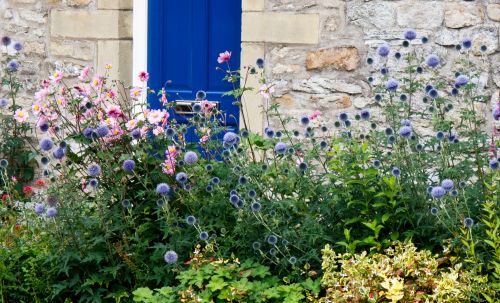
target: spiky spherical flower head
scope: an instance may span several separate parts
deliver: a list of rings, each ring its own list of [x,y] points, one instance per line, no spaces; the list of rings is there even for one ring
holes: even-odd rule
[[[19,52],[20,51],[23,49],[23,44],[20,42],[15,42],[13,46],[14,49]]]
[[[435,186],[437,187],[433,187],[431,191],[431,196],[436,199],[440,199],[445,195],[446,191],[443,187],[439,186]]]
[[[183,183],[187,182],[188,178],[187,174],[184,172],[179,172],[176,176],[176,181],[181,184],[185,184]]]
[[[399,131],[399,135],[406,138],[410,137],[412,134],[412,128],[409,126],[404,126],[402,127],[401,127]]]
[[[459,75],[456,79],[455,81],[455,85],[458,87],[460,87],[468,84],[469,82],[469,78],[467,76],[463,75]]]
[[[297,258],[295,256],[291,256],[288,260],[288,262],[292,265],[293,265],[297,262]]]
[[[388,45],[386,44],[382,44],[384,45],[380,45],[377,50],[378,55],[382,57],[387,57],[389,55],[390,51],[390,49]]]
[[[4,159],[0,159],[0,167],[3,168],[7,168],[8,166],[8,160]]]
[[[438,213],[438,209],[436,207],[432,207],[431,210],[431,214],[436,216]]]
[[[203,231],[199,233],[199,239],[203,241],[205,241],[209,238],[209,234],[205,231]]]
[[[12,40],[11,38],[7,36],[3,36],[1,39],[1,41],[2,45],[7,46],[9,46],[11,44]]]
[[[49,138],[44,138],[39,142],[39,146],[41,150],[45,151],[49,151],[53,148],[54,144],[52,140]]]
[[[95,188],[98,186],[98,180],[94,178],[90,179],[88,183],[90,187]]]
[[[92,128],[88,127],[86,128],[82,131],[82,134],[87,138],[92,138],[92,136],[94,132],[94,130]]]
[[[499,168],[500,166],[499,160],[497,159],[491,159],[489,162],[489,166],[491,169],[495,169],[495,170]]]
[[[300,120],[301,124],[305,126],[307,126],[310,122],[310,120],[308,116],[302,116]]]
[[[474,224],[474,220],[472,218],[468,217],[464,219],[464,226],[467,228],[472,228],[472,227]]]
[[[19,67],[19,64],[16,59],[15,61],[14,59],[10,61],[9,61],[7,65],[7,70],[10,72],[15,72],[17,71]]]
[[[63,158],[65,156],[66,152],[67,151],[63,148],[60,147],[56,149],[53,152],[53,156],[54,158],[59,160]]]
[[[50,218],[54,218],[57,214],[57,209],[53,207],[49,207],[46,212],[46,216]]]
[[[500,121],[500,107],[498,107],[494,109],[492,113],[493,119],[498,121],[499,119]]]
[[[230,147],[235,145],[238,143],[239,139],[237,135],[233,132],[227,132],[223,137],[223,142],[226,147]]]
[[[382,165],[381,164],[380,160],[373,160],[372,164],[374,166],[372,167],[378,168]]]
[[[452,180],[448,179],[444,179],[441,183],[441,187],[442,187],[446,190],[448,191],[452,189],[454,186],[454,182]]]
[[[186,218],[186,222],[187,224],[192,225],[196,224],[197,221],[195,217],[191,215]]]
[[[104,137],[108,135],[109,134],[109,130],[108,126],[104,125],[101,125],[95,130],[98,136],[100,137]]]
[[[287,145],[283,142],[278,142],[275,146],[274,151],[278,154],[283,154],[285,153],[287,149]]]
[[[270,235],[269,237],[268,235],[267,242],[271,245],[275,245],[277,243],[278,239],[275,235]]]
[[[168,251],[164,254],[164,259],[166,263],[171,264],[176,263],[178,259],[178,256],[176,252],[172,250]]]
[[[416,39],[417,35],[416,31],[413,29],[409,29],[405,31],[404,34],[405,39],[409,40],[413,40]]]
[[[426,64],[430,67],[435,67],[439,65],[440,63],[440,57],[435,54],[430,54],[426,59]]]
[[[397,167],[393,167],[391,171],[391,174],[396,177],[400,177],[401,173],[401,170]]]
[[[130,200],[126,199],[123,199],[121,203],[123,207],[127,209],[130,208],[131,208],[132,204],[131,204]]]
[[[463,47],[467,49],[471,48],[472,46],[472,40],[469,38],[464,38],[461,42],[462,47]]]
[[[363,109],[360,111],[360,115],[361,119],[366,120],[368,120],[370,118],[371,114],[369,110],[370,109]]]
[[[396,79],[392,78],[385,83],[385,88],[389,91],[396,91],[399,85],[399,83]]]
[[[444,133],[445,132],[439,131],[438,131],[435,136],[437,138],[435,139],[442,140],[443,140],[445,136]]]
[[[168,194],[170,191],[170,186],[168,184],[164,183],[159,183],[156,188],[156,192],[161,195],[164,196],[168,195]]]
[[[184,162],[185,160],[186,164],[191,165],[195,164],[198,160],[198,156],[195,152],[191,151],[188,151],[184,156]]]
[[[88,166],[87,171],[89,175],[90,176],[95,177],[101,174],[101,168],[98,164],[94,163]]]
[[[261,204],[258,202],[253,202],[251,205],[251,209],[253,212],[257,212],[261,210]]]
[[[40,203],[36,203],[38,204],[35,204],[34,209],[35,213],[39,215],[43,214],[43,213],[45,209],[44,205]]]
[[[128,159],[123,162],[122,167],[125,172],[132,172],[134,170],[135,166],[135,162],[133,160],[129,159]]]
[[[339,120],[344,121],[344,122],[348,120],[348,118],[349,118],[347,113],[345,112],[343,112],[339,114]]]

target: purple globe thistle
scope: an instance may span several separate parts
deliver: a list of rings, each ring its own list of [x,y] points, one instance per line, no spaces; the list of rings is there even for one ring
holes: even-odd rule
[[[439,94],[437,90],[435,89],[431,89],[428,93],[430,97],[434,98],[438,97]]]
[[[463,47],[467,49],[471,48],[472,44],[472,40],[469,38],[464,38],[461,42],[462,47]]]
[[[57,214],[57,209],[53,207],[49,207],[46,212],[46,216],[50,218],[54,218]]]
[[[340,120],[344,122],[348,120],[348,114],[346,112],[342,112],[341,114],[340,112],[339,119]]]
[[[274,235],[270,235],[269,237],[268,235],[267,241],[270,245],[274,245],[276,244],[278,240],[276,236]]]
[[[19,66],[18,62],[17,61],[17,60],[12,59],[14,60],[9,61],[7,65],[7,70],[10,72],[16,72],[18,70]]]
[[[440,64],[440,58],[435,54],[430,54],[426,59],[426,64],[430,67],[435,67]]]
[[[136,139],[140,139],[141,135],[141,131],[138,129],[133,130],[130,134],[130,135],[132,138],[138,140]]]
[[[441,187],[445,189],[447,191],[451,190],[454,186],[454,182],[453,181],[449,179],[446,179],[441,182]]]
[[[104,137],[108,135],[109,134],[109,130],[108,126],[104,125],[101,125],[95,130],[98,136],[100,137]]]
[[[431,210],[431,214],[435,216],[438,214],[438,209],[436,207],[432,207]]]
[[[9,103],[7,99],[5,98],[0,98],[0,108],[4,108],[7,107],[8,103]]]
[[[12,41],[10,37],[6,36],[3,36],[1,40],[2,45],[7,46],[9,46],[10,45]]]
[[[258,202],[253,202],[250,206],[252,211],[255,212],[257,212],[261,210],[261,204]]]
[[[267,137],[272,138],[274,137],[275,133],[274,129],[270,127],[266,127],[264,131]]]
[[[468,217],[464,219],[464,226],[467,228],[472,228],[472,227],[474,224],[474,220],[472,218]]]
[[[88,174],[93,177],[99,176],[101,172],[101,168],[98,164],[94,163],[90,165],[89,166],[87,169]]]
[[[230,147],[238,143],[239,138],[238,137],[234,132],[227,132],[223,137],[223,142],[226,147]]]
[[[391,171],[391,174],[397,178],[399,178],[401,174],[401,170],[397,167],[393,167]]]
[[[370,113],[369,109],[362,109],[360,112],[360,116],[363,120],[367,120],[371,117],[371,113]]]
[[[400,121],[400,125],[403,126],[407,126],[411,127],[411,121],[407,119],[404,119]]]
[[[90,187],[95,188],[98,186],[98,180],[94,178],[90,179],[88,183]]]
[[[49,123],[46,121],[42,121],[38,124],[39,129],[43,132],[47,132],[49,128]]]
[[[49,138],[44,138],[39,142],[39,146],[41,150],[46,151],[50,151],[53,147],[54,146],[53,141]]]
[[[192,225],[196,224],[197,220],[194,216],[191,215],[186,218],[186,223],[190,225]]]
[[[390,51],[390,49],[388,45],[386,44],[382,44],[384,45],[379,46],[377,50],[377,53],[382,57],[387,57],[389,55]]]
[[[459,75],[456,79],[455,81],[455,85],[458,87],[459,87],[463,86],[469,83],[469,78],[467,76],[463,75]]]
[[[396,91],[399,85],[399,83],[396,79],[390,78],[385,84],[385,88],[389,91]]]
[[[417,35],[416,31],[413,29],[409,29],[405,31],[404,34],[405,39],[409,40],[413,40],[416,39]]]
[[[437,187],[433,187],[431,191],[431,196],[436,199],[440,199],[445,195],[446,191],[443,187],[439,186],[435,186]]]
[[[170,191],[170,186],[168,184],[164,183],[159,183],[156,188],[156,192],[161,195],[164,196],[168,195],[168,194]]]
[[[198,160],[198,156],[195,152],[191,151],[189,151],[185,153],[184,160],[186,164],[191,165],[195,164]]]
[[[256,65],[260,68],[264,68],[264,59],[260,58],[259,57],[256,61]]]
[[[60,147],[56,149],[53,152],[53,156],[54,158],[59,160],[63,158],[65,156],[66,152],[67,151],[63,148]]]
[[[123,162],[122,167],[125,172],[132,172],[134,170],[135,166],[135,162],[133,160],[129,159]]]
[[[495,170],[499,168],[500,166],[499,160],[497,159],[491,159],[489,162],[489,166],[490,168]]]
[[[412,128],[409,126],[404,126],[402,127],[401,127],[399,131],[399,135],[406,138],[410,137],[412,134]]]
[[[45,208],[43,204],[39,203],[37,203],[36,205],[35,203],[34,209],[35,213],[39,215],[43,214],[45,210]]]
[[[295,256],[291,256],[288,260],[288,262],[292,265],[293,265],[297,262],[297,258]]]
[[[199,239],[203,241],[205,241],[209,238],[209,234],[205,231],[203,231],[199,233]]]
[[[13,46],[14,49],[18,52],[22,50],[23,48],[23,47],[22,43],[18,42],[15,42]]]
[[[164,255],[164,259],[166,263],[171,264],[176,263],[178,259],[178,256],[176,252],[171,250],[169,251],[167,251]]]
[[[500,107],[498,107],[494,109],[492,113],[493,119],[496,120],[500,120]]]
[[[283,154],[285,153],[287,149],[287,145],[283,142],[278,142],[275,146],[274,151],[278,154]]]
[[[82,131],[82,134],[87,138],[91,138],[93,133],[94,133],[94,130],[92,128],[88,127],[86,128]]]
[[[188,178],[187,174],[184,172],[179,172],[176,176],[175,178],[178,183],[183,184],[186,182],[187,182]]]
[[[310,120],[308,116],[302,116],[300,120],[301,124],[305,126],[307,126],[310,122]]]

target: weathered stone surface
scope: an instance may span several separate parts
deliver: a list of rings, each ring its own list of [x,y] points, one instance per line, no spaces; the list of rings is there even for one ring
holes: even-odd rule
[[[492,4],[488,4],[487,9],[487,14],[488,16],[491,20],[500,22],[500,4],[490,3]]]
[[[417,4],[412,1],[403,1],[398,4],[397,13],[397,24],[404,27],[410,27],[418,29],[423,28],[434,28],[442,25],[444,12],[444,3],[437,1],[421,1]]]
[[[477,28],[473,30],[472,38],[473,40],[473,44],[472,49],[474,54],[477,55],[487,54],[491,54],[495,53],[498,48],[498,42],[499,34],[498,27],[480,27],[482,28]],[[484,45],[488,49],[483,52],[480,47]]]
[[[394,25],[396,13],[393,4],[385,2],[383,3],[379,2],[375,3],[376,2],[360,3],[356,2],[347,6],[347,20],[354,24],[359,25],[365,28],[375,27],[380,29],[390,27]]]
[[[279,104],[285,108],[291,108],[295,107],[296,103],[292,96],[290,94],[286,94],[274,100],[274,101]]]
[[[79,60],[90,61],[94,59],[95,53],[95,46],[93,42],[87,42],[81,43],[83,42],[67,41],[52,41],[50,45],[50,51],[51,55],[61,57],[68,57]]]
[[[88,5],[91,1],[92,0],[68,0],[67,4],[70,6],[84,6]],[[109,1],[114,2],[111,0],[106,0]]]
[[[242,10],[245,11],[262,11],[264,8],[265,4],[265,0],[243,0],[242,3]],[[106,0],[102,0],[104,1]]]
[[[373,102],[370,98],[362,97],[358,97],[354,99],[353,102],[354,107],[361,109],[367,107],[368,105],[373,104]]]
[[[20,10],[19,13],[20,17],[25,20],[27,21],[39,23],[41,24],[46,23],[46,13],[44,12],[39,12],[31,10]]]
[[[320,94],[326,94],[334,92],[340,92],[350,94],[358,94],[362,93],[362,88],[355,84],[351,84],[344,81],[338,80],[333,80],[325,78],[319,77],[311,77],[310,79],[299,81],[294,82],[293,86],[293,90],[298,91],[309,93]]]
[[[24,43],[24,48],[23,52],[27,54],[36,54],[41,55],[45,54],[45,43],[41,42],[32,41],[28,41]]]
[[[272,73],[275,74],[279,75],[280,74],[292,74],[297,73],[300,69],[301,67],[298,65],[287,65],[278,63],[273,67],[272,68]]]
[[[324,49],[320,49],[307,55],[306,64],[306,68],[309,70],[331,67],[338,70],[342,70],[351,71],[357,68],[360,61],[360,57],[357,48],[353,46],[345,46],[343,47],[337,47]]]
[[[309,100],[312,102],[317,102],[320,106],[331,109],[346,109],[351,107],[352,105],[352,101],[350,96],[345,94],[331,94],[327,95],[312,95]]]
[[[98,8],[101,9],[132,9],[133,7],[133,0],[98,0]]]
[[[474,2],[469,3],[465,2],[447,2],[445,5],[444,21],[445,25],[450,28],[461,28],[479,24],[483,21],[483,13],[482,9],[480,5]]]

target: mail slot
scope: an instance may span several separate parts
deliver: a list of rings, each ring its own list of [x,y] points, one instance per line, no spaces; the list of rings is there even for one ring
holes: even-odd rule
[[[176,114],[183,115],[190,115],[195,114],[197,113],[193,110],[193,106],[198,103],[201,104],[201,101],[189,100],[176,100],[175,103],[174,110]],[[215,104],[215,107],[218,111],[219,107],[219,102],[217,101],[207,101],[213,104]]]

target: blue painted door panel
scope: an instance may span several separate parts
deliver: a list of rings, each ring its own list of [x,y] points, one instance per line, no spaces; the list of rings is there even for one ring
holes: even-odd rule
[[[239,110],[237,106],[233,105],[234,99],[230,97],[222,97],[223,93],[233,89],[233,84],[223,81],[224,73],[216,68],[220,67],[227,69],[227,64],[219,65],[217,61],[218,54],[227,50],[233,52],[229,65],[232,70],[239,69],[240,63],[241,41],[241,0],[149,0],[148,33],[148,69],[150,73],[150,85],[152,89],[158,90],[165,86],[170,101],[177,100],[195,100],[197,91],[202,90],[207,93],[207,100],[220,102],[220,109],[228,115],[227,124],[238,129],[239,119]],[[157,109],[161,106],[157,98],[150,98],[150,106]],[[185,117],[171,113],[174,118],[181,123],[185,121]]]

